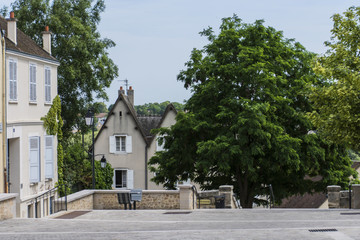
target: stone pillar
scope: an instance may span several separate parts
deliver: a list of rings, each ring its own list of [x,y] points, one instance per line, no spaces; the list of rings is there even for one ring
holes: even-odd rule
[[[336,185],[332,185],[327,187],[328,195],[328,207],[331,208],[340,208],[340,193],[341,187]]]
[[[353,208],[356,209],[360,209],[360,184],[354,184],[353,186],[352,184],[352,188],[354,199],[354,204]]]
[[[232,200],[233,198],[233,186],[231,185],[223,185],[219,187],[219,195],[225,195],[225,208],[235,208],[235,207]]]
[[[192,186],[190,185],[179,185],[180,193],[180,210],[193,210],[193,193]]]

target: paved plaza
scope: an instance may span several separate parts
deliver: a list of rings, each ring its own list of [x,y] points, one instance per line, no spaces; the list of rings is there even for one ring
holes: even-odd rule
[[[13,239],[122,239],[240,239],[333,239],[340,240],[360,239],[360,210],[311,210],[257,209],[249,210],[213,209],[209,210],[181,211],[177,210],[98,210],[79,212],[70,212],[58,214],[47,218],[37,219],[13,219],[0,221],[0,240]]]

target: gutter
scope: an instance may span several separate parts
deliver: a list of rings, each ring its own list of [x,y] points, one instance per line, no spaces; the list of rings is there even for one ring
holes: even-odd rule
[[[8,157],[7,140],[7,135],[6,137],[7,131],[6,118],[7,114],[6,93],[6,54],[5,35],[3,31],[1,29],[2,54],[2,62],[3,60],[2,69],[2,74],[1,78],[2,78],[1,84],[2,90],[1,92],[2,96],[2,117],[1,115],[2,127],[2,158],[5,163],[4,166],[6,166],[6,170],[5,189],[5,193],[9,193],[10,192],[10,188],[9,184],[10,180],[9,169],[9,161]]]
[[[146,143],[145,148],[145,190],[148,190],[148,166],[147,168],[148,164],[148,146]]]

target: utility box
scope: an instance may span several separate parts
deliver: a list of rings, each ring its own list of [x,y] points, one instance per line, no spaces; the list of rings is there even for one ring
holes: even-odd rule
[[[142,199],[142,189],[131,189],[130,191],[131,201],[135,201],[140,202]]]

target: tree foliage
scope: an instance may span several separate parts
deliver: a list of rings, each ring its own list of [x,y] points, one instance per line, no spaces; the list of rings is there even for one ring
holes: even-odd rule
[[[95,97],[107,99],[105,88],[110,86],[112,80],[117,76],[118,68],[109,57],[107,49],[115,46],[115,43],[109,39],[101,39],[97,27],[100,21],[100,14],[104,11],[105,7],[104,0],[55,0],[51,1],[47,0],[17,0],[11,5],[18,22],[18,27],[40,45],[42,41],[42,37],[41,33],[47,25],[52,33],[52,54],[60,63],[58,70],[58,92],[60,96],[62,104],[62,114],[64,121],[64,134],[69,134],[75,125],[78,127],[84,127],[82,116],[84,116],[86,112],[85,106],[93,101]]]
[[[91,158],[86,150],[89,149],[91,142],[91,137],[85,137],[84,145],[79,134],[75,134],[67,140],[66,148],[64,156],[64,169],[65,179],[72,193],[85,189],[92,189],[92,169]],[[95,187],[97,189],[112,189],[113,170],[112,166],[108,162],[104,169],[100,167],[100,163],[97,158],[95,161],[95,178],[96,182]]]
[[[165,111],[166,107],[170,104],[170,101],[166,101],[161,103],[154,102],[156,103],[147,103],[142,105],[138,105],[134,107],[138,115],[162,115]],[[184,105],[180,103],[174,102],[172,103],[177,111],[182,111],[184,107]]]
[[[360,150],[360,134],[358,130],[360,129],[360,99],[359,95],[360,89],[360,37],[360,7],[352,7],[342,14],[335,14],[332,18],[334,22],[331,39],[324,44],[329,48],[325,55],[319,56],[316,60],[314,71],[325,79],[327,84],[320,86],[315,86],[311,97],[316,111],[312,111],[311,118],[323,136],[335,142],[347,145],[356,150]]]
[[[176,123],[170,128],[163,128],[155,131],[164,137],[166,151],[159,152],[149,160],[150,169],[157,173],[153,180],[170,188],[179,180],[190,178],[201,185],[205,189],[213,189],[224,184],[233,185],[243,207],[251,207],[256,196],[262,194],[265,186],[272,184],[277,201],[292,194],[316,191],[325,191],[328,184],[346,184],[350,175],[355,173],[351,168],[349,159],[344,148],[330,144],[322,139],[316,134],[307,114],[312,108],[308,100],[309,85],[318,85],[322,83],[314,74],[310,64],[314,56],[301,45],[293,40],[285,39],[282,33],[271,27],[265,27],[262,20],[251,24],[245,24],[236,16],[223,19],[218,36],[210,27],[200,34],[208,38],[209,44],[202,49],[193,49],[190,60],[184,65],[188,68],[180,72],[177,79],[184,83],[185,88],[190,88],[193,94],[185,105],[185,111],[178,114]],[[321,175],[321,181],[313,181],[312,177]]]
[[[57,164],[58,172],[57,170],[58,178],[58,187],[59,185],[61,195],[64,195],[66,186],[65,185],[66,183],[64,175],[64,155],[62,142],[63,136],[62,130],[63,122],[61,115],[61,103],[60,98],[58,95],[52,100],[52,105],[48,112],[46,116],[42,117],[41,120],[44,121],[44,127],[48,135],[57,136]]]

